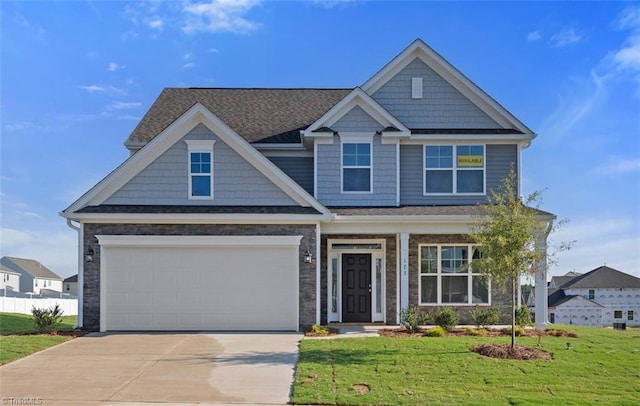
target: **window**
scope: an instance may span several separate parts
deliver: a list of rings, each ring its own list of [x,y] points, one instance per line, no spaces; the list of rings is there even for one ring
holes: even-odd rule
[[[591,289],[588,292],[588,299],[593,300],[595,299],[595,290]]]
[[[489,292],[490,286],[482,277],[479,272],[473,269],[473,260],[480,258],[480,253],[477,247],[470,245],[420,245],[419,249],[420,259],[419,300],[421,305],[440,304],[488,304],[490,296]]]
[[[634,312],[633,310],[629,310],[627,313],[627,320],[631,321],[634,320]]]
[[[188,189],[189,199],[209,199],[213,198],[213,146],[216,141],[210,140],[186,140],[188,146],[189,184]]]
[[[66,286],[66,291],[70,291],[70,284],[67,283]]]
[[[35,283],[35,287],[38,287],[38,281],[36,278]]]
[[[622,311],[620,310],[615,310],[614,313],[614,318],[617,319],[621,319],[622,317]]]
[[[424,194],[484,194],[484,161],[484,145],[440,145],[438,146],[425,146],[424,153],[425,172],[424,189]]]
[[[371,143],[342,143],[342,188],[343,192],[371,192]]]

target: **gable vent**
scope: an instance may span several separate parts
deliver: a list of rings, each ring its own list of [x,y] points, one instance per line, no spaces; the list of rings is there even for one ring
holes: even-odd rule
[[[412,79],[412,99],[422,99],[423,97],[423,78],[421,77],[415,77],[413,78]]]

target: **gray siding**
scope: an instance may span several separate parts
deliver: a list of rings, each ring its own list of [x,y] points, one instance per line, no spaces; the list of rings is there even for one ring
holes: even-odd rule
[[[268,157],[276,166],[284,172],[307,191],[309,193],[313,195],[314,184],[313,167],[313,157]]]
[[[424,170],[423,159],[423,145],[402,145],[400,151],[400,197],[401,205],[472,205],[486,202],[486,196],[423,196],[423,174]],[[517,170],[517,145],[486,145],[486,193],[498,189],[502,180],[509,172],[512,162]]]
[[[107,200],[104,204],[157,205],[255,205],[257,201],[262,205],[297,205],[294,201],[243,158],[222,141],[205,126],[200,124],[153,162]],[[184,140],[202,140],[211,139],[216,140],[213,157],[214,196],[213,200],[188,200],[188,149]]]
[[[332,129],[339,132],[341,131],[348,132],[375,132],[383,129],[383,126],[369,115],[360,107],[358,105],[352,109],[339,120],[331,126]]]
[[[407,66],[371,96],[410,129],[443,128],[500,128],[500,126],[423,62],[417,58]],[[411,99],[411,81],[412,77],[423,77],[423,99]]]
[[[381,144],[381,137],[377,135],[373,137],[372,152],[373,183],[372,188],[373,193],[341,193],[341,145],[339,136],[334,136],[334,144],[316,144],[318,160],[317,165],[318,199],[324,204],[330,206],[396,206],[396,146],[392,144]]]

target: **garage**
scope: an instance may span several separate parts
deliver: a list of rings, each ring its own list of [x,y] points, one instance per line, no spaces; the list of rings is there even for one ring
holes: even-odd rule
[[[104,235],[97,236],[100,246],[100,331],[165,330],[298,330],[298,285],[299,247],[302,236],[159,236]]]

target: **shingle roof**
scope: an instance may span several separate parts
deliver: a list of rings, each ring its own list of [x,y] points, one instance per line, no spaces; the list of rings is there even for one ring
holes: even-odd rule
[[[465,206],[412,206],[390,207],[329,207],[331,211],[341,216],[424,216],[435,215],[439,216],[446,215],[474,216],[483,214],[483,207],[479,205],[469,205]],[[552,216],[552,214],[539,210],[535,210],[539,215]]]
[[[295,130],[306,128],[354,89],[290,89],[224,88],[165,88],[126,141],[126,145],[147,143],[198,102],[202,104],[247,141],[252,143]],[[290,137],[286,137],[286,142],[290,142]]]
[[[562,286],[563,289],[580,289],[611,288],[625,288],[640,289],[640,278],[630,275],[606,266],[602,266],[589,272],[574,278]]]
[[[35,260],[21,258],[9,257],[4,257],[0,258],[0,263],[12,270],[21,274],[27,273],[37,278],[60,280],[63,280],[59,276]]]
[[[291,206],[230,206],[194,205],[100,205],[96,206],[87,206],[77,211],[77,213],[108,213],[143,214],[147,213],[184,214],[194,213],[203,214],[320,214],[317,210],[311,207]]]
[[[78,274],[65,278],[63,282],[68,283],[74,282],[78,282]]]

